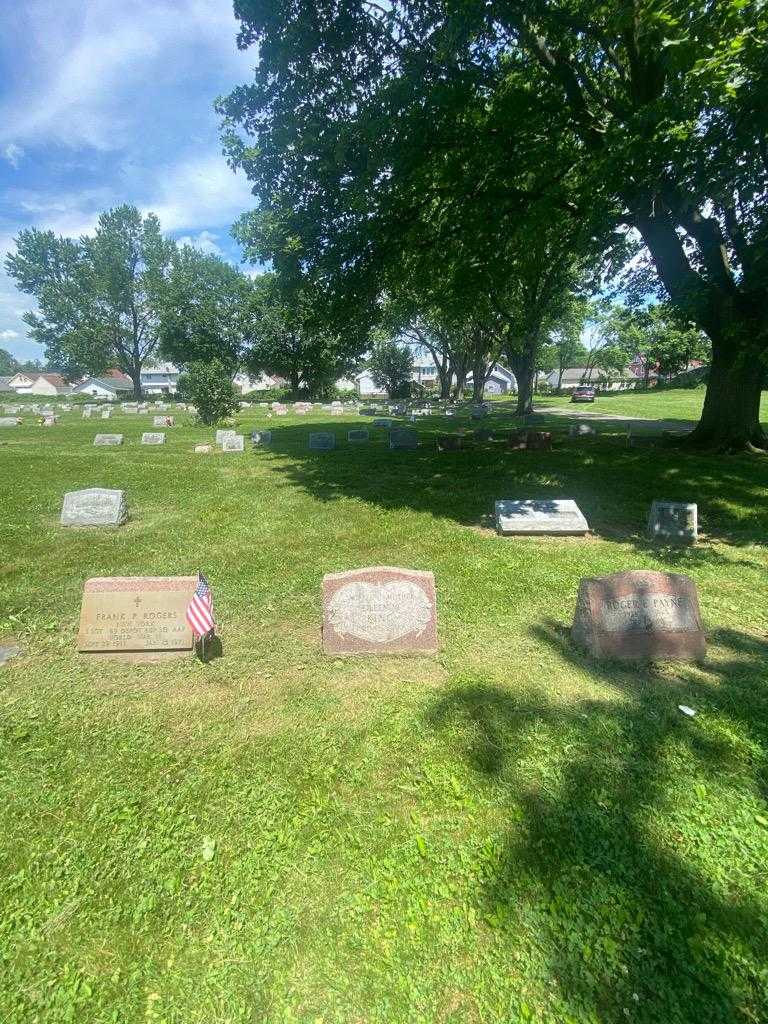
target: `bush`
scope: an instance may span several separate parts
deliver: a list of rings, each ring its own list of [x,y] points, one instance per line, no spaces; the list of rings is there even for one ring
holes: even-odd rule
[[[189,365],[185,373],[179,377],[178,396],[183,400],[194,404],[201,422],[210,427],[237,411],[240,403],[232,383],[232,374],[229,367],[220,360],[216,359],[207,362],[194,362]]]

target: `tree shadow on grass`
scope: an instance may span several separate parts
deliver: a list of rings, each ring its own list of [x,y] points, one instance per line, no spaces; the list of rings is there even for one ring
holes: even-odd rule
[[[539,987],[551,996],[550,1016],[540,1008],[542,1020],[672,1022],[755,1022],[768,1019],[768,911],[762,881],[768,859],[768,832],[761,852],[761,830],[741,804],[760,786],[765,794],[764,767],[768,758],[768,686],[754,687],[768,657],[768,643],[734,631],[720,631],[715,641],[732,655],[712,665],[713,681],[689,666],[666,667],[663,676],[650,666],[596,662],[572,648],[559,623],[546,623],[534,634],[601,685],[617,691],[613,697],[559,705],[543,690],[534,688],[520,696],[480,680],[453,688],[429,709],[428,723],[447,735],[506,806],[510,829],[482,870],[485,880],[481,894],[489,926],[512,943],[532,941],[546,963]],[[678,713],[679,688],[693,696],[718,727],[710,730]],[[736,839],[748,820],[753,834]]]
[[[389,509],[409,508],[466,525],[482,525],[498,499],[575,499],[597,536],[632,543],[647,551],[650,546],[644,534],[648,511],[654,499],[698,502],[701,528],[707,536],[735,545],[763,542],[768,533],[768,465],[749,456],[709,457],[670,450],[665,452],[626,448],[619,437],[603,437],[586,444],[569,439],[566,429],[555,437],[553,451],[513,451],[494,441],[467,451],[437,453],[437,435],[475,428],[465,416],[452,419],[426,418],[416,425],[422,445],[414,451],[390,451],[387,444],[388,431],[363,422],[336,421],[272,425],[271,453],[283,457],[273,469],[323,502],[349,496]],[[309,451],[308,433],[325,430],[336,435],[337,447],[330,451]],[[711,557],[700,547],[668,555],[677,562],[693,564]],[[372,432],[368,444],[346,442],[346,431],[362,425]],[[507,417],[495,414],[482,424],[482,429],[508,429]]]

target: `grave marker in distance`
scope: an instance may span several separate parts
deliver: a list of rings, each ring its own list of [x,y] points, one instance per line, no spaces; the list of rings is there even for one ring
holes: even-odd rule
[[[251,438],[254,448],[261,447],[265,447],[271,444],[272,440],[272,432],[268,430],[263,431],[253,431],[251,434]]]
[[[162,445],[165,441],[165,433],[147,432],[142,433],[141,443],[144,445]]]
[[[665,541],[669,543],[689,544],[696,543],[698,536],[697,505],[693,503],[670,502],[654,500],[650,510],[648,524],[648,532],[652,539]]]
[[[495,518],[497,531],[502,535],[582,535],[589,532],[589,525],[574,500],[500,500],[495,502]]]
[[[233,434],[232,436],[224,438],[222,445],[223,452],[244,452],[244,435],[240,434]]]
[[[122,525],[128,518],[125,491],[100,488],[89,488],[65,493],[60,520],[60,524],[65,527],[116,526]]]
[[[186,609],[198,582],[196,575],[180,577],[132,577],[93,578],[85,581],[77,645],[78,652],[128,656],[130,660],[138,660],[137,655],[156,656],[173,652],[191,653],[194,646],[192,633],[186,621]]]
[[[326,654],[436,653],[438,649],[434,577],[432,573],[392,567],[371,567],[326,575],[323,580],[323,646]]]
[[[122,445],[124,436],[123,434],[97,434],[94,439],[94,446],[117,446]]]
[[[327,432],[315,432],[309,434],[309,448],[312,450],[331,450],[336,448],[336,438],[334,434]]]
[[[347,441],[351,443],[360,442],[369,442],[369,431],[366,429],[352,429],[347,432]]]
[[[625,659],[698,660],[705,658],[706,640],[701,619],[695,583],[685,575],[652,571],[639,570],[618,573],[604,577],[581,579],[572,631],[573,642],[587,648],[593,656]]]
[[[419,442],[419,436],[417,431],[407,428],[400,428],[390,431],[389,438],[389,448],[393,450],[410,450],[418,448]]]

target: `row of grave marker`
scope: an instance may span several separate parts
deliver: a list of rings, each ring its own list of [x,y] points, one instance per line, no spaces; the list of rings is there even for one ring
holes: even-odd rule
[[[494,519],[496,530],[501,536],[529,535],[582,536],[590,532],[589,524],[575,501],[568,499],[533,499],[529,500],[500,500],[495,502]],[[128,519],[125,491],[100,488],[90,488],[78,491],[67,492],[64,497],[60,521],[62,526],[120,526]],[[648,532],[652,539],[676,543],[694,543],[698,538],[698,516],[696,504],[653,501],[648,520]]]
[[[695,583],[681,574],[639,570],[580,580],[571,635],[574,642],[598,658],[700,660],[706,655],[706,642]],[[322,646],[326,655],[436,654],[439,650],[436,588],[433,572],[378,565],[327,575],[322,579]],[[154,659],[162,654],[191,653],[195,643],[184,613],[197,584],[197,576],[179,577],[99,577],[85,581],[77,643],[80,653]]]

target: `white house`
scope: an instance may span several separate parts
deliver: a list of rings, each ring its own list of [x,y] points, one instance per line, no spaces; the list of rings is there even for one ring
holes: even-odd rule
[[[34,383],[38,374],[34,373],[18,372],[8,380],[8,387],[15,392],[20,394],[27,393]]]
[[[109,400],[114,400],[121,396],[133,391],[133,384],[130,378],[126,375],[114,370],[107,375],[100,377],[88,377],[77,385],[73,390],[72,394],[86,394],[96,398],[101,398]]]
[[[517,382],[514,374],[509,370],[501,365],[497,365],[489,376],[485,384],[484,393],[490,395],[500,395],[517,392]],[[473,374],[469,372],[466,382],[466,388],[471,389],[473,384]]]
[[[179,369],[171,363],[163,362],[143,368],[140,375],[142,391],[148,395],[170,395],[176,393],[180,374]]]
[[[23,393],[28,394],[52,397],[71,394],[72,389],[61,374],[55,373],[44,373],[38,374],[30,387],[24,389]]]
[[[281,378],[263,373],[256,379],[244,372],[238,372],[233,379],[233,385],[236,391],[243,395],[249,394],[253,392],[266,391],[285,387],[287,382]]]

